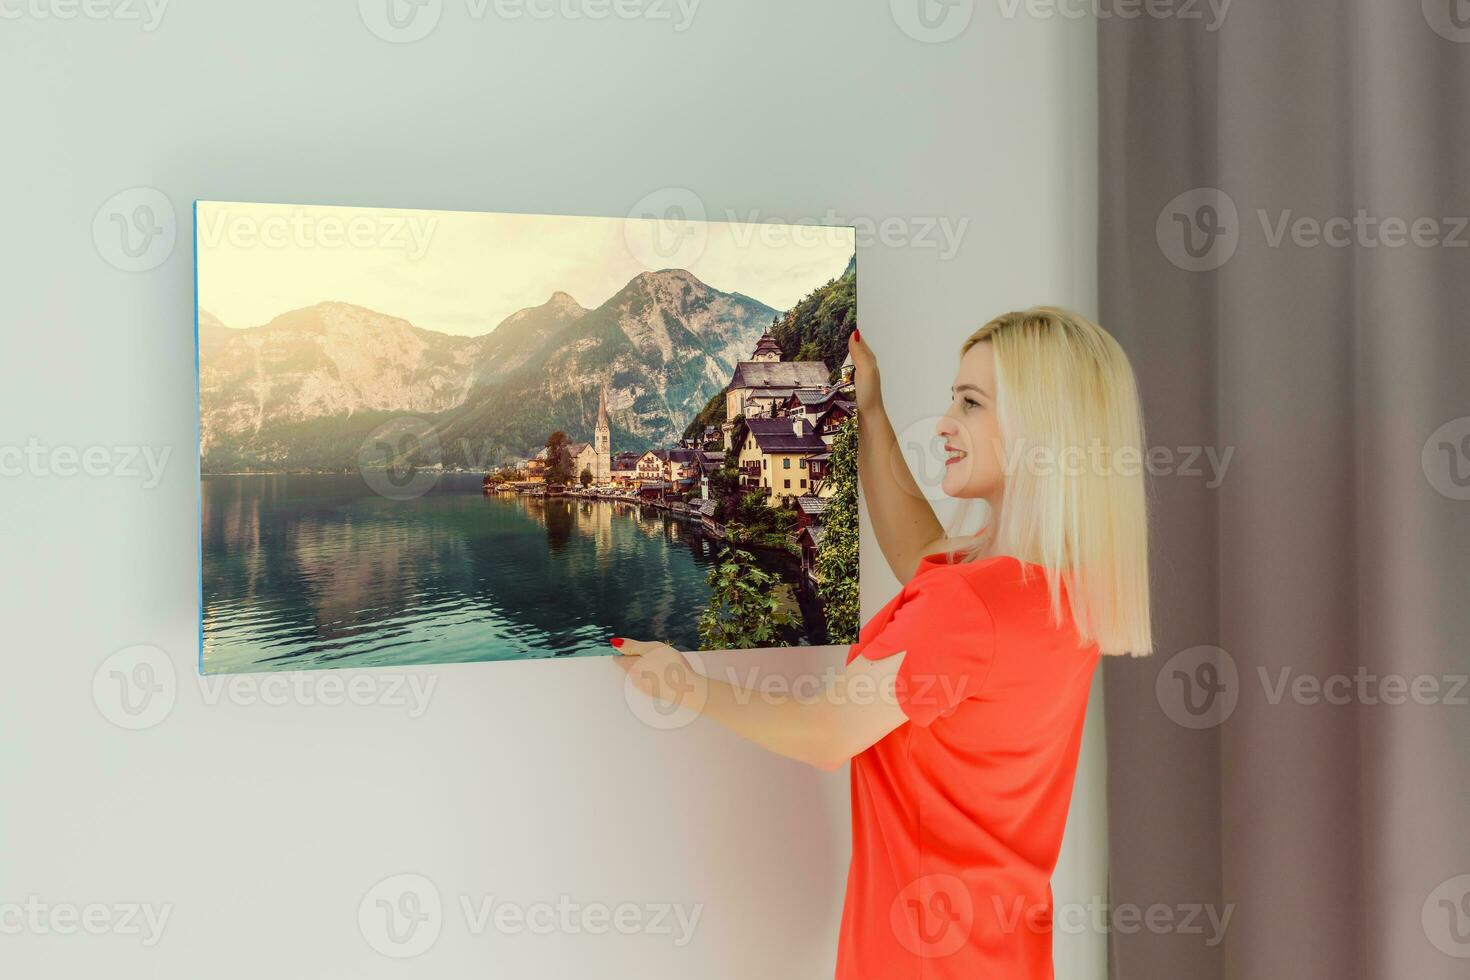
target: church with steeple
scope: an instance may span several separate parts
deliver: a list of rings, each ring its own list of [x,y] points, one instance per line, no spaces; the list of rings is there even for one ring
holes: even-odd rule
[[[593,472],[594,481],[600,485],[611,481],[610,426],[607,408],[606,389],[605,385],[600,389],[598,412],[594,433],[595,466]]]

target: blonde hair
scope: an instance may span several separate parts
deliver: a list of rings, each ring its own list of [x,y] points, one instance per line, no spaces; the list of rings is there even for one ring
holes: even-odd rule
[[[963,560],[1004,554],[1043,567],[1050,587],[1052,619],[1060,624],[1063,593],[1082,642],[1096,642],[1104,655],[1152,653],[1142,417],[1135,378],[1123,348],[1101,327],[1074,313],[1050,306],[1001,315],[974,332],[963,344],[962,355],[981,342],[992,344],[1005,481],[1001,511]]]

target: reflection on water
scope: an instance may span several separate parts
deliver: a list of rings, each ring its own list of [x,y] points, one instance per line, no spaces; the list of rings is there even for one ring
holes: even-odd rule
[[[406,501],[375,495],[358,476],[207,476],[203,481],[204,670],[211,672],[489,660],[608,653],[607,638],[616,635],[661,639],[685,649],[698,648],[697,621],[710,596],[705,577],[719,550],[691,525],[629,504],[564,498],[484,497],[473,475],[445,475],[430,493]]]

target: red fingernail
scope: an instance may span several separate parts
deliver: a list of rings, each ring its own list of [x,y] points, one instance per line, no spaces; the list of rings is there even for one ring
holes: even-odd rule
[[[621,648],[624,642],[623,637],[612,637],[609,642],[615,648]]]
[[[854,339],[860,343],[861,339],[860,331],[855,328],[852,335]]]

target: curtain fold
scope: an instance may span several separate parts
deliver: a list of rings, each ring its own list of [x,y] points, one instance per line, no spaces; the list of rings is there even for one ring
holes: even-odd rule
[[[1470,976],[1470,575],[1470,151],[1470,4],[1463,1],[1232,4],[1219,24],[1176,15],[1107,16],[1100,21],[1100,320],[1125,344],[1140,376],[1152,462],[1156,655],[1106,664],[1113,977],[1123,980],[1304,977],[1433,979]],[[1155,909],[1154,925],[1120,928],[1124,908]]]

